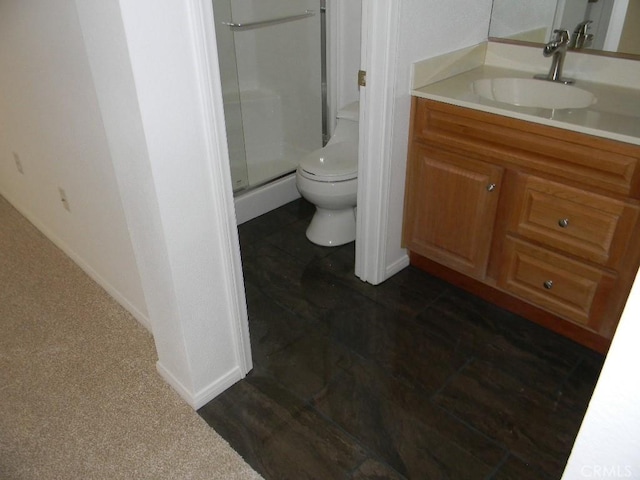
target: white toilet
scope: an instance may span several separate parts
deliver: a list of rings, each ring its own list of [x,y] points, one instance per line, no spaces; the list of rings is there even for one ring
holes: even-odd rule
[[[356,230],[357,167],[358,161],[358,134],[359,103],[355,102],[338,111],[337,124],[333,135],[325,147],[312,152],[301,159],[296,174],[296,185],[301,195],[316,206],[316,211],[306,232],[306,236],[311,242],[323,246],[338,246],[355,240]]]

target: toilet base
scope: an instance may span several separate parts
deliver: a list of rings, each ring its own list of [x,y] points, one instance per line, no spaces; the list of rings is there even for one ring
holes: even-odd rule
[[[339,246],[354,241],[356,236],[356,216],[354,207],[340,210],[331,210],[322,208],[316,206],[316,211],[306,232],[307,238],[313,243],[322,246]]]

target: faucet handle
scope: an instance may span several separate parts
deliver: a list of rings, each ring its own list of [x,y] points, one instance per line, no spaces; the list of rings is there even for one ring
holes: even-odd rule
[[[561,44],[568,44],[570,40],[570,35],[568,30],[564,29],[556,29],[552,32],[554,33],[554,37],[551,41],[557,42]]]
[[[585,21],[578,23],[574,31],[574,34],[582,35],[586,35],[590,25],[591,24],[593,23],[593,20],[585,20]]]

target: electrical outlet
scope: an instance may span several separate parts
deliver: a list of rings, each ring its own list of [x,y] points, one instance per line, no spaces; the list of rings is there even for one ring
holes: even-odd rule
[[[13,155],[15,163],[17,169],[20,174],[24,174],[24,172],[22,164],[19,156],[17,153],[13,152]]]
[[[60,198],[61,201],[63,206],[66,210],[70,212],[70,208],[66,193],[64,189],[60,187],[57,189],[59,190]]]

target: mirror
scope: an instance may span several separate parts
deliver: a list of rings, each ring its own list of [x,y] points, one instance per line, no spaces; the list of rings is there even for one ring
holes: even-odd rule
[[[546,43],[551,37],[553,30],[562,28],[568,30],[574,39],[581,39],[577,47],[583,52],[604,54],[640,60],[640,0],[538,0],[525,2],[521,0],[493,0],[489,36],[491,40],[534,45]],[[576,28],[585,21],[589,22],[584,36],[575,35]]]

